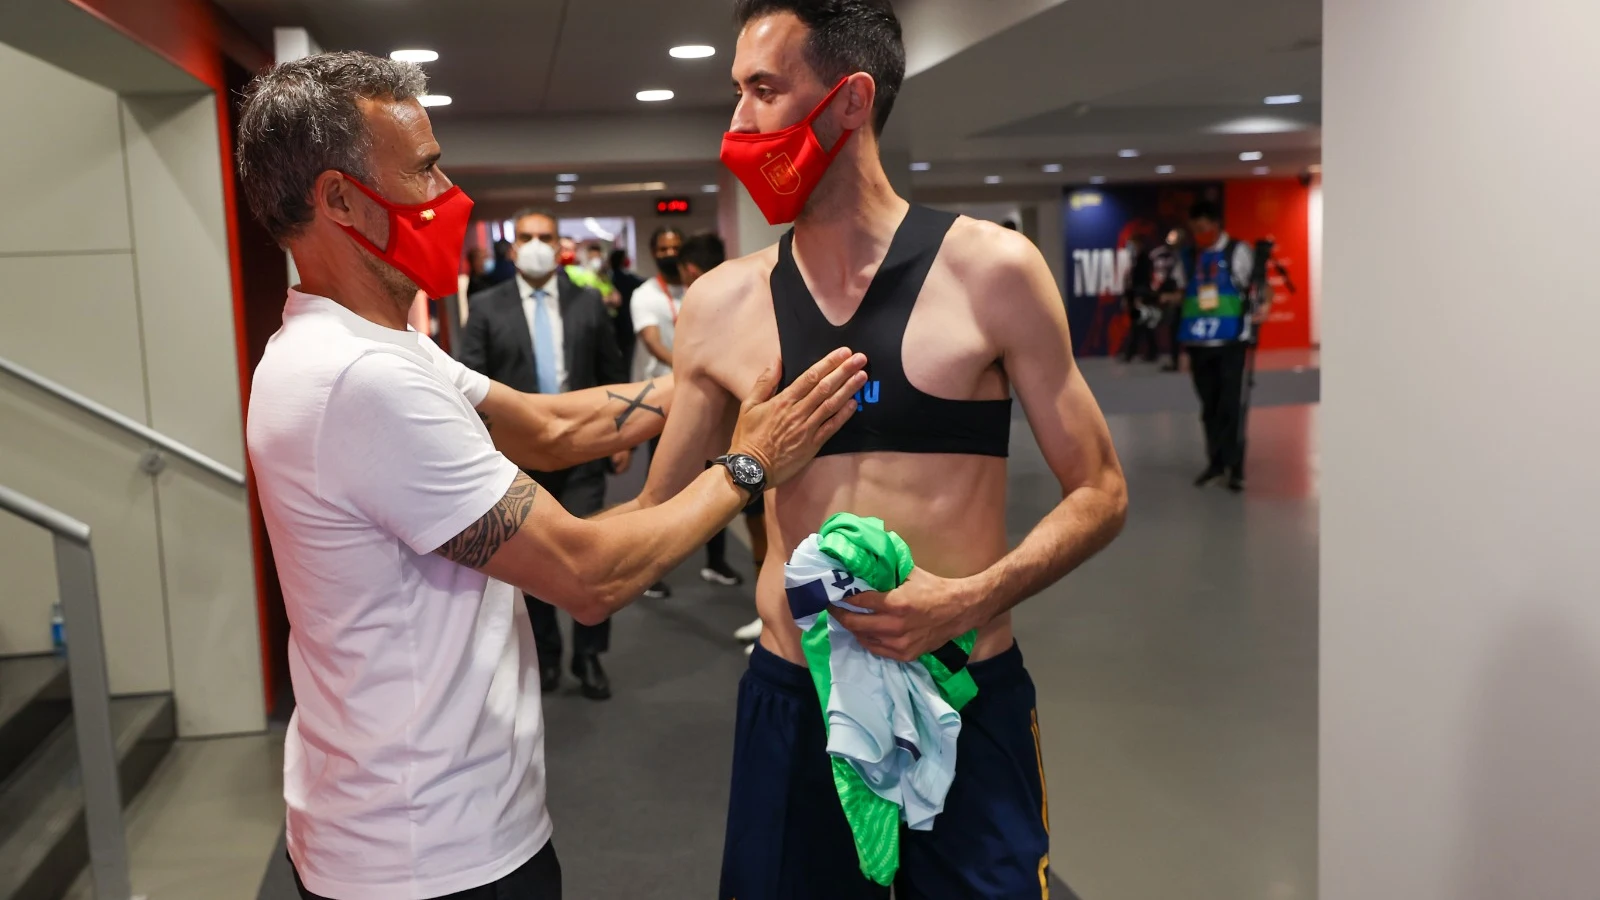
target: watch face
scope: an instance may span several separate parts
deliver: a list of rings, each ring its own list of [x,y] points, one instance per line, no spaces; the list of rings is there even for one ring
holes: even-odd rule
[[[754,485],[760,483],[764,478],[764,471],[759,462],[749,456],[735,456],[729,462],[729,468],[737,482],[747,485]]]

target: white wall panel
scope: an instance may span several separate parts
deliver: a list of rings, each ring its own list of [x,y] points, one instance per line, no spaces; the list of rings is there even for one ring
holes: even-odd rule
[[[5,198],[0,219],[0,254],[129,249],[129,230],[116,94],[0,43],[0,84],[8,85],[0,104],[7,126],[0,129],[0,197]],[[73,270],[69,261],[60,261],[60,273],[69,274]]]

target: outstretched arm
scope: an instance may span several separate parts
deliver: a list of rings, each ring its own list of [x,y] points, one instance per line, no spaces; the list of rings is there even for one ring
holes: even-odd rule
[[[483,402],[476,408],[487,424],[497,449],[520,467],[537,471],[555,471],[627,450],[659,434],[674,400],[675,382],[671,375],[645,382],[600,387],[562,394],[525,394],[494,382]]]
[[[700,471],[687,488],[661,504],[599,521],[574,518],[552,499],[541,495],[532,481],[519,472],[501,500],[480,519],[434,551],[459,564],[482,571],[564,609],[580,622],[596,624],[630,602],[728,524],[751,499],[720,467]],[[853,394],[864,381],[864,359],[839,352],[825,359],[779,396],[768,399],[781,370],[771,366],[743,407],[731,446],[762,461],[775,484],[794,474],[854,412]]]
[[[1062,500],[1012,551],[983,572],[969,578],[947,580],[918,569],[901,589],[882,595],[861,595],[850,602],[876,609],[875,614],[832,613],[866,645],[882,656],[908,661],[969,630],[985,624],[1068,574],[1111,542],[1123,527],[1127,503],[1126,486],[1104,418],[1073,358],[1064,306],[1046,264],[1032,246],[1007,242],[989,286],[981,289],[981,296],[1013,298],[986,326],[1002,348],[1004,365],[1044,455],[1062,490]]]

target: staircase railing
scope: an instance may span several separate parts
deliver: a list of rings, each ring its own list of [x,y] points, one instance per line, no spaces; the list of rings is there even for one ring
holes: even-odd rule
[[[130,900],[131,885],[115,744],[111,721],[108,674],[90,530],[86,524],[6,487],[0,485],[0,508],[52,532],[61,608],[70,645],[67,655],[74,723],[84,797],[86,824],[95,900]]]
[[[243,486],[246,480],[241,473],[190,447],[58,383],[0,356],[0,370],[129,433],[133,434],[152,446],[141,461],[141,467],[147,474],[156,475],[166,466],[162,452],[170,454],[235,485]]]

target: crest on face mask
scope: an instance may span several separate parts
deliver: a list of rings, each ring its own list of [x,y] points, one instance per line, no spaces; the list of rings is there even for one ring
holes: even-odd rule
[[[787,153],[781,153],[763,164],[761,171],[774,191],[782,195],[792,195],[800,188],[801,177]]]

